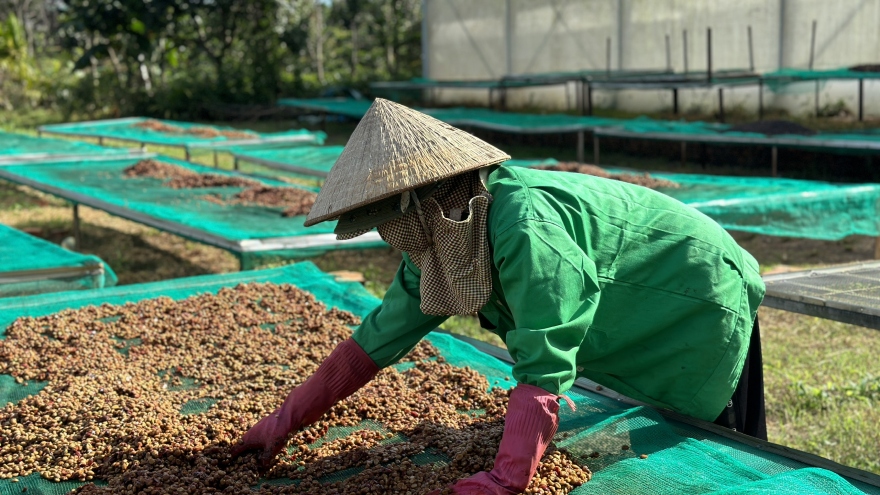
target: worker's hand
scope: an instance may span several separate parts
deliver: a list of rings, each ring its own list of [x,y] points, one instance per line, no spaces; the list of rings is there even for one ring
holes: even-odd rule
[[[262,419],[245,434],[240,442],[230,449],[230,458],[233,459],[246,452],[259,451],[258,461],[261,469],[268,469],[275,457],[286,445],[289,434],[316,421],[337,402],[349,396],[371,380],[380,369],[355,341],[349,338],[337,346],[316,371],[306,382],[292,390],[281,406],[272,413]]]
[[[536,386],[520,384],[511,392],[505,423],[504,431],[492,471],[488,472],[483,471],[450,486],[446,492],[462,495],[515,495],[523,492],[533,477],[542,456],[557,430],[559,405],[557,401],[561,396],[554,395]],[[438,495],[444,491],[436,490],[428,495]],[[571,407],[575,406],[565,397]]]
[[[295,410],[296,388],[288,396],[283,405],[272,413],[262,419],[245,434],[239,443],[230,448],[230,456],[233,460],[245,452],[258,451],[258,462],[260,469],[265,470],[269,468],[277,454],[285,447],[289,434],[302,426],[301,421],[296,421],[301,415]]]

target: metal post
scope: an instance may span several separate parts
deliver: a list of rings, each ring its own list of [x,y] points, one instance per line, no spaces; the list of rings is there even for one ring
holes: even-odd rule
[[[511,4],[513,0],[506,0],[505,5],[505,34],[506,74],[509,75],[513,74],[513,53],[512,49],[513,41],[513,32],[514,18]]]
[[[578,82],[578,90],[577,88],[578,96],[578,111],[582,115],[587,115],[587,105],[586,82],[581,78]]]
[[[684,72],[686,75],[689,71],[688,64],[688,45],[687,30],[683,30],[683,52]]]
[[[777,177],[778,165],[778,150],[776,146],[771,147],[771,167],[772,177]]]
[[[754,72],[755,68],[754,60],[753,43],[752,32],[752,28],[749,24],[748,29],[748,40],[749,58],[749,62],[750,72]]]
[[[666,60],[666,68],[667,72],[671,73],[672,71],[671,53],[670,42],[670,37],[667,33],[665,36]]]
[[[782,69],[784,67],[785,31],[786,5],[786,0],[779,0],[779,27],[778,50],[778,69]]]
[[[758,100],[759,110],[758,114],[759,120],[763,120],[763,109],[764,111],[763,104],[763,77],[759,77],[758,86]]]
[[[819,84],[819,80],[815,81],[814,98],[814,104],[816,117],[819,117],[820,111],[819,104],[819,100],[820,96],[819,93],[820,89]]]
[[[73,230],[75,245],[75,249],[80,252],[82,248],[81,235],[80,220],[79,209],[79,205],[74,202],[73,209]]]
[[[725,121],[724,103],[723,98],[723,87],[719,87],[718,92],[719,100],[718,98],[719,108],[719,116],[720,122],[724,123]]]
[[[707,80],[711,85],[712,79],[712,33],[711,28],[707,28]]]
[[[421,33],[421,49],[422,77],[425,79],[430,79],[430,32],[428,23],[430,18],[428,4],[429,4],[428,0],[421,0],[421,12],[422,16]]]
[[[681,163],[682,167],[686,166],[687,158],[687,142],[683,141],[681,143]]]
[[[599,137],[595,132],[593,136],[594,160],[594,165],[599,165],[600,153]]]
[[[587,115],[592,116],[593,114],[593,107],[592,88],[591,84],[587,83]]]
[[[858,79],[858,117],[859,121],[863,121],[863,107],[864,85],[864,79]]]
[[[611,73],[611,38],[607,36],[606,41],[606,77],[610,79]]]
[[[812,25],[811,44],[810,49],[809,68],[812,72],[814,65],[814,56],[816,36],[817,21],[813,19]]]
[[[679,110],[678,97],[679,93],[678,92],[678,88],[674,88],[672,89],[673,99],[673,113],[678,116]]]
[[[580,163],[584,163],[584,154],[585,140],[584,131],[579,131],[577,134],[577,161]]]

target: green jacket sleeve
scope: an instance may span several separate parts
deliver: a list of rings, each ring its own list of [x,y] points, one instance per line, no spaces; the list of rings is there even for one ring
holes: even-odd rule
[[[382,304],[364,318],[361,325],[356,329],[352,337],[381,369],[391,365],[405,356],[427,334],[445,321],[446,317],[424,315],[420,309],[420,271],[404,252],[404,260],[401,264],[393,281],[385,295]]]
[[[513,374],[517,382],[538,386],[554,394],[561,394],[570,389],[577,375],[576,356],[591,324],[598,304],[600,292],[594,264],[562,227],[540,220],[526,219],[518,222],[496,235],[494,243],[494,257],[505,301],[513,317],[515,329],[507,333],[506,344],[514,361]]]

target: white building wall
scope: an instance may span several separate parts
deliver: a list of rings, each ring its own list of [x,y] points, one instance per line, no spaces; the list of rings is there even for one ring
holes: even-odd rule
[[[568,0],[425,0],[426,65],[425,76],[434,79],[497,79],[504,75],[607,68],[609,61],[606,42],[611,41],[610,67],[615,70],[664,69],[668,64],[679,73],[685,69],[685,30],[687,34],[687,62],[689,71],[707,70],[707,27],[712,29],[712,69],[749,69],[748,26],[752,29],[754,69],[764,72],[783,67],[807,68],[810,60],[810,44],[813,20],[817,21],[813,68],[828,69],[864,63],[880,63],[880,0]],[[595,91],[594,102],[598,107],[612,107],[629,111],[654,111],[671,108],[671,91]],[[510,92],[508,101],[511,107],[558,110],[575,106],[574,84],[564,87],[522,89]],[[765,106],[784,108],[795,113],[814,112],[815,83],[804,83],[785,87],[783,92],[765,91]],[[857,87],[855,81],[831,82],[819,86],[820,106],[843,101],[850,110],[856,110]],[[703,89],[679,92],[680,109],[717,109],[717,92]],[[445,90],[434,94],[441,104],[488,104],[487,90]],[[725,107],[757,111],[757,87],[725,89]],[[880,82],[865,82],[865,113],[880,115]],[[670,48],[667,62],[666,37]]]

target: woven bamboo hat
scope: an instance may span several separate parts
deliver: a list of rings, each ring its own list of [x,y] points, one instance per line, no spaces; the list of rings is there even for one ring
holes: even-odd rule
[[[509,155],[470,134],[417,111],[378,97],[362,119],[350,138],[342,153],[330,171],[305,222],[305,227],[338,218],[345,213],[468,171],[499,163],[509,159]]]

